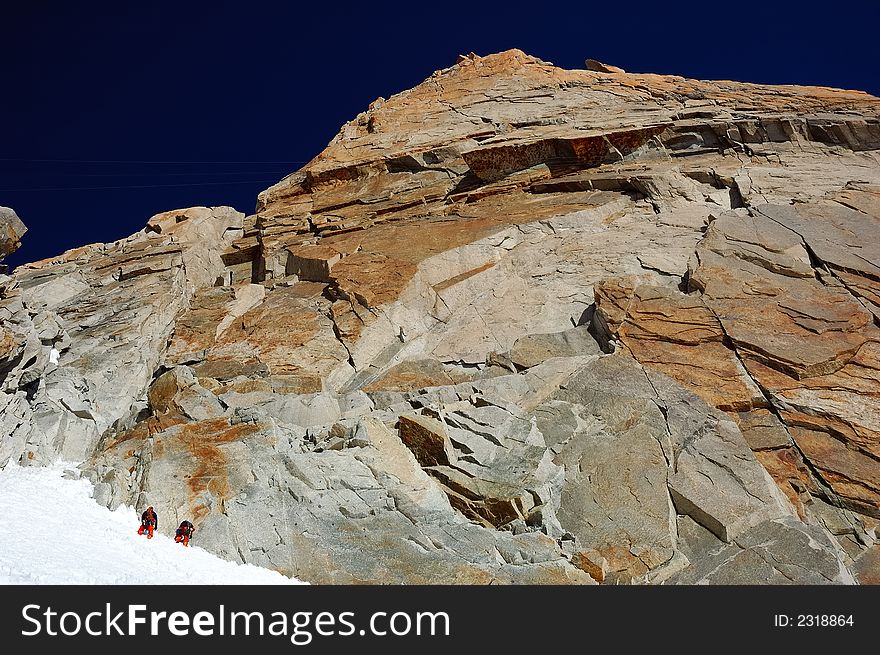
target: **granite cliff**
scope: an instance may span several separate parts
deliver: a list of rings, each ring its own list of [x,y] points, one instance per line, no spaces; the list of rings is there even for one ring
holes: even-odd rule
[[[409,91],[375,101],[308,164],[260,194],[251,216],[227,207],[194,207],[153,216],[140,232],[118,242],[85,246],[0,276],[0,461],[40,465],[60,458],[80,462],[100,504],[155,505],[167,529],[186,517],[196,522],[199,544],[222,556],[275,569],[313,583],[867,583],[880,581],[880,114],[880,99],[858,91],[694,80],[626,72],[589,59],[584,70],[563,70],[515,50],[485,57],[469,54]],[[25,229],[12,211],[1,211],[0,253],[14,250]]]

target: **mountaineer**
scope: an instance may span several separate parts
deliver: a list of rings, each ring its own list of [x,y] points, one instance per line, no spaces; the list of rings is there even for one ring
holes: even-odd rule
[[[149,506],[141,515],[141,525],[138,530],[138,534],[142,536],[146,530],[148,539],[152,539],[154,531],[158,528],[158,517],[153,507]]]
[[[184,520],[180,525],[176,531],[175,542],[178,543],[182,542],[184,546],[188,546],[194,532],[194,526],[190,521]]]

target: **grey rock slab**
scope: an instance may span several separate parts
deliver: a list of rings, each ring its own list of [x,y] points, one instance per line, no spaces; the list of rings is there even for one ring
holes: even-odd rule
[[[757,461],[737,425],[725,414],[714,409],[664,375],[648,370],[647,375],[656,391],[659,405],[663,410],[672,448],[670,463],[669,490],[678,513],[687,514],[708,528],[724,541],[728,541],[744,530],[763,521],[793,514],[794,510],[767,472]]]
[[[654,401],[654,391],[640,366],[619,358],[603,357],[582,368],[554,397],[554,401],[570,403],[584,424],[559,449],[554,461],[566,468],[558,515],[561,526],[575,536],[579,548],[593,549],[607,559],[609,571],[619,578],[630,579],[663,565],[673,557],[676,544],[674,512],[667,488],[668,464],[661,441],[666,437],[665,419]]]
[[[275,395],[260,407],[267,413],[285,423],[304,427],[327,426],[331,425],[343,417],[338,398],[334,394],[326,393],[302,395]]]
[[[876,279],[880,276],[880,244],[875,237],[880,227],[880,218],[833,201],[818,201],[799,205],[763,205],[756,207],[755,211],[797,234],[810,248],[820,260],[836,268],[858,272]]]
[[[741,534],[732,542],[717,549],[695,553],[691,566],[669,580],[668,584],[856,584],[853,575],[844,564],[842,552],[825,531],[814,526],[806,526],[793,516],[758,523]]]
[[[509,352],[510,361],[520,369],[528,369],[554,357],[568,357],[590,355],[597,355],[601,352],[595,340],[585,326],[557,333],[527,335],[518,339]]]

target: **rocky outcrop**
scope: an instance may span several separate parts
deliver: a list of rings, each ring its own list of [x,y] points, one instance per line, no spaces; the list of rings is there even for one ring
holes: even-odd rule
[[[196,523],[200,544],[226,557],[265,566],[317,583],[850,583],[877,580],[877,524],[880,517],[880,372],[880,254],[875,246],[880,206],[880,100],[861,92],[637,75],[589,59],[585,70],[565,71],[515,50],[487,57],[468,55],[411,90],[371,103],[308,165],[261,193],[250,217],[226,208],[194,208],[155,215],[142,232],[115,243],[89,245],[0,278],[0,462],[41,463],[59,457],[80,461],[103,505],[153,504],[169,526],[187,517]]]
[[[17,250],[27,229],[14,210],[7,207],[0,206],[0,262],[6,256]]]
[[[72,462],[87,459],[103,435],[117,431],[136,419],[145,406],[145,395],[175,328],[175,322],[198,288],[212,284],[224,269],[220,256],[228,230],[241,223],[242,215],[228,208],[197,208],[155,216],[143,232],[111,244],[96,244],[68,252],[55,258],[20,267],[5,284],[2,301],[10,317],[4,322],[23,345],[21,352],[9,360],[3,382],[4,400],[16,422],[0,446],[0,461],[22,457],[30,461],[50,461],[59,456]]]
[[[695,252],[688,278],[689,294],[624,281],[612,281],[597,287],[596,301],[605,340],[616,336],[639,361],[674,378],[720,409],[739,413],[737,420],[751,432],[756,419],[753,410],[760,410],[762,431],[754,446],[757,451],[779,449],[793,457],[794,470],[768,466],[779,475],[794,475],[794,483],[826,488],[825,496],[836,504],[876,517],[880,516],[877,484],[880,479],[876,402],[880,387],[877,365],[878,333],[870,298],[849,289],[834,271],[843,269],[845,243],[860,254],[848,262],[851,279],[870,280],[873,273],[871,246],[860,248],[857,234],[867,235],[868,225],[879,223],[880,215],[861,214],[835,201],[824,200],[812,205],[759,205],[753,209],[724,212],[712,222]],[[841,192],[870,212],[876,194],[854,187]],[[768,409],[776,416],[774,433],[767,442]],[[826,263],[816,252],[823,252],[831,263]],[[855,282],[865,290],[869,282]]]

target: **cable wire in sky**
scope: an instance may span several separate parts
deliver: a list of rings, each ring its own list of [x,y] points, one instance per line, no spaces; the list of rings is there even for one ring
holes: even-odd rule
[[[0,157],[0,161],[7,162],[36,163],[76,163],[99,164],[159,164],[163,165],[180,164],[182,165],[191,164],[205,165],[212,164],[224,165],[229,164],[250,164],[269,165],[292,164],[305,164],[309,162],[305,161],[195,161],[155,160],[99,160],[77,159],[37,159],[15,158],[4,158]]]
[[[249,181],[233,181],[171,184],[139,185],[106,186],[90,187],[55,187],[4,189],[0,189],[0,193],[9,192],[34,191],[78,191],[101,190],[139,189],[152,188],[185,187],[227,185],[256,184],[271,184],[279,180],[251,180]]]
[[[67,172],[61,173],[42,173],[42,175],[66,177],[116,177],[173,176],[177,177],[184,176],[215,177],[222,176],[245,175],[283,175],[290,172],[286,170],[266,171],[255,171],[224,172],[213,172],[209,171],[203,172],[156,172],[150,171],[134,173],[71,173]]]

